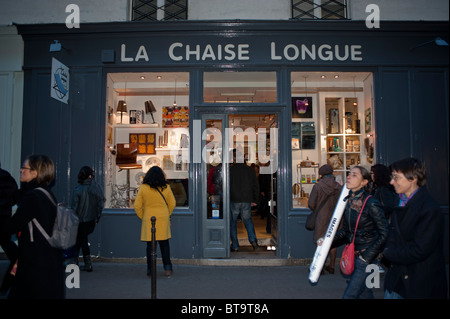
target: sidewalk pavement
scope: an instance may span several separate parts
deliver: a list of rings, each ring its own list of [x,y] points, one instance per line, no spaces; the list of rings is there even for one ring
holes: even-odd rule
[[[227,299],[238,300],[291,299],[340,299],[346,287],[346,280],[340,273],[337,266],[333,275],[327,273],[321,276],[317,284],[313,286],[309,283],[308,276],[309,271],[308,266],[303,265],[281,266],[228,266],[194,265],[174,263],[172,277],[164,277],[164,272],[162,264],[157,264],[156,297],[160,299]],[[80,288],[66,289],[66,299],[151,299],[151,278],[146,276],[146,263],[116,262],[103,262],[93,262],[93,272],[80,271]],[[373,288],[375,299],[383,299],[383,273],[380,277],[381,288]],[[1,260],[0,265],[0,274],[4,273],[8,264],[7,260]]]

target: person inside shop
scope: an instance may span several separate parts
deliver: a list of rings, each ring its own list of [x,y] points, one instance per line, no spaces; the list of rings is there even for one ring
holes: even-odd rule
[[[320,178],[313,187],[308,201],[308,206],[315,214],[316,218],[315,218],[313,234],[313,242],[316,243],[319,239],[324,238],[326,232],[342,189],[342,187],[335,179],[331,165],[325,164],[319,168],[319,174]],[[324,267],[325,270],[331,274],[334,274],[334,267],[336,259],[337,249],[335,246],[334,248],[330,249],[329,256],[329,265]]]
[[[384,258],[390,265],[385,276],[384,286],[386,299],[423,299],[427,298],[440,299],[448,299],[448,292],[445,261],[443,248],[445,222],[438,203],[433,199],[426,186],[426,170],[421,161],[415,158],[405,158],[391,164],[392,175],[391,182],[400,198],[399,202],[392,212],[389,235],[383,253]]]
[[[4,222],[2,230],[14,234],[18,234],[18,255],[15,276],[8,295],[9,299],[64,299],[65,285],[65,274],[63,264],[63,251],[51,246],[47,240],[31,221],[35,218],[47,233],[51,234],[56,216],[56,206],[49,199],[45,193],[37,188],[43,188],[51,195],[56,203],[57,201],[50,189],[50,185],[54,179],[55,173],[55,167],[53,162],[47,155],[31,155],[26,158],[20,170],[21,194],[15,214]]]
[[[151,230],[152,226],[151,219],[154,215],[156,219],[155,226],[156,230],[155,237],[160,249],[166,278],[172,276],[173,267],[170,258],[170,249],[169,240],[171,236],[170,217],[176,205],[176,201],[170,186],[167,182],[163,170],[158,166],[153,166],[148,171],[144,177],[143,182],[138,191],[134,205],[137,216],[142,220],[141,227],[141,241],[147,242],[147,246],[146,250],[147,256],[147,276],[151,276],[152,272],[157,270],[152,269],[151,257],[152,243],[152,235]]]
[[[230,168],[230,188],[231,222],[230,230],[231,244],[231,249],[238,252],[239,246],[237,235],[237,222],[239,215],[244,223],[247,233],[249,241],[255,251],[259,249],[251,214],[251,207],[257,206],[259,198],[259,186],[254,169],[247,165],[242,159],[242,154],[239,154],[234,148],[233,153],[233,164]]]
[[[356,166],[351,169],[347,178],[346,186],[349,190],[349,194],[345,199],[347,202],[344,210],[343,219],[343,225],[341,229],[337,231],[331,247],[337,247],[343,244],[351,243],[354,235],[355,253],[354,270],[348,279],[348,283],[343,296],[344,299],[359,299],[374,298],[373,292],[366,284],[366,279],[369,274],[366,270],[367,265],[372,264],[384,247],[388,234],[388,224],[380,202],[372,196],[368,198],[369,194],[366,188],[371,179],[369,171],[361,166]],[[356,233],[355,232],[356,223],[361,213]]]
[[[17,245],[11,239],[11,235],[1,231],[1,226],[5,220],[12,216],[12,207],[18,202],[18,187],[16,182],[9,172],[1,168],[1,162],[0,165],[0,245],[6,255],[10,261],[10,263],[4,275],[0,291],[2,293],[6,293],[10,286],[13,277],[10,273],[17,259]]]
[[[81,250],[83,255],[84,267],[81,267],[81,270],[92,272],[93,270],[88,239],[88,237],[94,230],[97,223],[99,222],[104,206],[105,199],[103,190],[99,184],[94,180],[94,170],[88,166],[83,166],[78,173],[78,183],[73,192],[71,207],[72,207],[79,218],[79,223],[75,248],[75,258],[77,264],[79,251]]]

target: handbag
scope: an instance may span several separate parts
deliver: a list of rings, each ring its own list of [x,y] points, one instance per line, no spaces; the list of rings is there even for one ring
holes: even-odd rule
[[[346,275],[350,275],[352,274],[354,270],[355,248],[354,243],[356,235],[356,232],[362,212],[368,199],[368,198],[372,196],[370,194],[365,200],[358,217],[353,238],[351,243],[346,245],[343,251],[340,261],[340,268],[342,273]]]

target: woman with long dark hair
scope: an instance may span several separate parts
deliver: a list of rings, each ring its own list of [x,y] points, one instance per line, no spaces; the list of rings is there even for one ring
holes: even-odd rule
[[[151,217],[156,216],[156,221],[155,225],[156,229],[156,240],[159,245],[162,257],[166,277],[172,275],[172,264],[170,258],[170,250],[169,239],[171,238],[170,217],[176,205],[176,201],[171,189],[166,180],[165,175],[161,168],[157,166],[152,166],[144,177],[143,182],[139,189],[134,205],[137,216],[142,220],[141,229],[141,241],[147,241],[147,275],[150,276],[152,272],[157,270],[151,270],[151,259],[150,261],[152,243],[151,232]]]

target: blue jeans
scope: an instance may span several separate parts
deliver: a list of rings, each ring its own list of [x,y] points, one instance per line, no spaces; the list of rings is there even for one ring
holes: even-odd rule
[[[366,267],[368,264],[361,259],[355,256],[355,267],[353,273],[349,276],[343,276],[349,278],[348,284],[343,296],[343,299],[373,299],[374,297],[373,293],[371,289],[367,288],[366,283],[366,279],[370,272],[366,272]]]
[[[395,292],[394,291],[390,292],[389,290],[385,290],[384,298],[387,299],[405,299],[402,296]]]
[[[238,249],[239,245],[237,234],[237,220],[239,215],[241,215],[241,218],[244,223],[248,236],[250,243],[257,240],[251,216],[251,203],[244,203],[246,202],[241,203],[231,202],[231,214],[230,221],[231,227],[230,225],[231,249]]]

